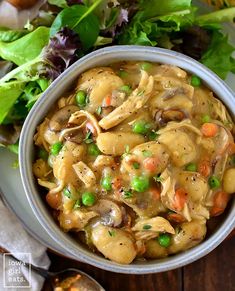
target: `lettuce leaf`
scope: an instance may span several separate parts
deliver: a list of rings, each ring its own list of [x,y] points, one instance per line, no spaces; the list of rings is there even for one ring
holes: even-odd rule
[[[4,59],[12,62],[19,66],[28,62],[34,59],[41,53],[42,49],[45,45],[47,45],[49,38],[49,28],[45,27],[40,27],[28,34],[12,42],[8,43],[6,43],[0,42],[0,56]]]
[[[233,8],[222,9],[217,11],[202,15],[198,16],[195,20],[195,24],[196,24],[200,26],[205,26],[211,24],[216,24],[224,22],[233,22],[235,18],[235,7],[231,7]]]
[[[93,46],[99,34],[99,21],[97,17],[92,13],[95,8],[103,1],[101,0],[97,0],[92,6],[88,7],[81,5],[74,5],[61,11],[57,16],[52,25],[50,32],[50,36],[53,36],[60,30],[64,27],[68,27],[78,34],[82,43],[84,49],[87,50]]]
[[[188,9],[191,7],[191,0],[170,0],[166,1],[158,0],[152,0],[144,1],[146,0],[141,0],[140,3],[140,9],[142,12],[142,18],[144,19],[148,19],[156,16],[168,14],[178,11]]]
[[[132,19],[131,23],[118,38],[118,44],[130,44],[147,45],[154,46],[159,43],[159,41],[167,35],[169,35],[174,32],[177,32],[183,29],[184,27],[192,25],[194,21],[195,13],[195,9],[191,7],[191,9],[174,12],[173,13],[159,16],[143,21],[143,17],[141,12],[136,14],[136,16]]]
[[[206,66],[216,73],[219,76],[223,79],[225,79],[227,75],[230,71],[234,73],[235,73],[235,60],[232,56],[232,54],[235,50],[235,48],[230,44],[228,40],[228,36],[225,35],[218,31],[213,31],[212,35],[212,39],[210,44],[207,50],[203,55],[200,61]]]
[[[0,87],[0,94],[1,98],[0,107],[0,123],[2,123],[5,118],[17,99],[18,99],[21,94],[23,89],[24,89],[24,83],[17,81],[13,81],[9,83],[6,83]]]
[[[57,6],[61,8],[65,8],[68,7],[67,2],[66,0],[48,0],[48,2],[49,4]]]

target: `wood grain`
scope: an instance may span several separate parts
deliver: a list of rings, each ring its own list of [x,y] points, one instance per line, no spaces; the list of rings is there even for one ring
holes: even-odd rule
[[[48,253],[52,263],[50,269],[52,271],[59,271],[67,268],[74,267],[83,270],[93,277],[108,291],[235,291],[235,237],[233,236],[226,240],[217,248],[205,257],[183,268],[159,274],[139,275],[130,275],[118,274],[102,270],[83,263],[81,263],[62,257],[50,252]],[[42,290],[46,291],[50,290],[47,284],[45,284]]]
[[[63,258],[49,252],[49,256],[52,262],[50,270],[53,271],[59,271],[68,268],[74,267],[82,270],[87,273],[93,277],[108,291],[121,291],[125,291],[132,290],[130,291],[144,290],[153,291],[157,290],[168,291],[182,291],[181,280],[182,275],[181,273],[181,269],[176,270],[159,274],[141,275],[131,275],[119,274],[102,270],[91,266],[86,264]],[[46,291],[49,289],[44,289]],[[46,286],[43,287],[46,288]]]
[[[185,291],[231,291],[235,290],[235,236],[229,240],[224,241],[222,245],[212,252],[205,257],[185,267],[183,272],[184,290]]]

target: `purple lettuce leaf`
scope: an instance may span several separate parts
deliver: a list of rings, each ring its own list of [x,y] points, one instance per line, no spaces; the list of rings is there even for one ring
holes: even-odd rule
[[[78,59],[77,51],[82,49],[82,45],[78,35],[70,29],[65,27],[57,33],[50,39],[49,43],[43,50],[42,54],[42,58],[47,64],[46,71],[45,75],[52,80],[56,79],[59,75],[73,63]]]
[[[67,0],[68,7],[69,6],[70,6],[78,4],[83,4],[83,0]]]

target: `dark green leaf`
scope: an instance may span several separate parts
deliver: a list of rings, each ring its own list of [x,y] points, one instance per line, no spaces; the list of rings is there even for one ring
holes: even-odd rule
[[[229,71],[235,72],[235,60],[232,56],[232,54],[235,50],[235,49],[228,41],[228,37],[217,31],[213,31],[211,43],[208,49],[203,55],[201,59],[202,63],[213,71],[223,79],[225,79]]]
[[[89,8],[85,6],[81,5],[74,5],[61,11],[57,16],[51,27],[50,34],[52,36],[62,28],[66,26],[75,31],[79,36],[83,45],[84,49],[88,49],[94,45],[99,34],[99,23],[98,19],[92,12],[95,8],[102,0],[98,0]]]

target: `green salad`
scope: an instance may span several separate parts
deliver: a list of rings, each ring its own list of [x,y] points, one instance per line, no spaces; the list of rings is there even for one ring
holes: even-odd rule
[[[235,7],[230,7],[204,14],[200,14],[198,8],[189,0],[170,0],[166,1],[152,0],[145,1],[141,0],[134,1],[122,0],[49,0],[41,9],[37,17],[21,29],[15,30],[5,27],[0,27],[0,72],[1,76],[0,83],[0,145],[7,147],[12,151],[18,153],[18,141],[21,127],[30,109],[50,84],[54,80],[67,68],[82,56],[101,47],[115,45],[136,45],[155,46],[170,49],[181,52],[198,60],[216,73],[224,80],[229,72],[235,73],[235,60],[232,56],[235,49],[229,42],[227,35],[222,32],[222,23],[227,22],[233,22],[235,18]]]

